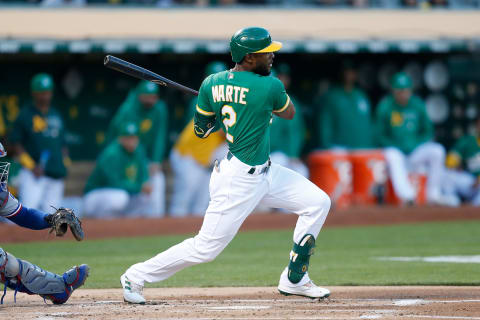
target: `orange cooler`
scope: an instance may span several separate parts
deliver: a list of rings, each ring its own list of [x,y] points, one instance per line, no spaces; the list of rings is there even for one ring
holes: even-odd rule
[[[382,150],[358,150],[350,153],[350,157],[353,169],[353,201],[355,204],[370,205],[383,202],[383,198],[385,191],[385,187],[387,180],[387,171],[386,162]]]
[[[425,205],[427,202],[426,192],[427,178],[426,174],[416,173],[409,173],[409,179],[413,186],[416,195],[415,202],[418,205]],[[400,205],[401,201],[396,195],[393,189],[393,185],[389,179],[387,187],[387,195],[386,199],[387,203],[396,205]]]
[[[308,159],[310,174],[310,180],[328,194],[337,207],[345,208],[349,206],[351,202],[352,184],[352,168],[348,153],[327,151],[318,151],[310,154]]]

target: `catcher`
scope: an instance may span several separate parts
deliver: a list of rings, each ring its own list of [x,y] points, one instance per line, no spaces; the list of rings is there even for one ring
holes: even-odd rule
[[[15,291],[15,302],[17,292],[23,292],[31,295],[36,293],[45,299],[51,300],[55,304],[62,304],[66,302],[74,290],[83,285],[89,273],[89,267],[85,264],[73,267],[61,276],[47,271],[27,261],[18,258],[0,248],[0,282],[4,284],[4,292],[0,301],[2,305],[8,287]],[[52,214],[47,214],[37,210],[24,207],[8,190],[7,186],[10,163],[6,162],[0,162],[0,217],[6,218],[20,226],[35,230],[51,228],[50,232],[55,231],[56,236],[62,236],[70,229],[76,240],[80,241],[85,237],[80,222],[71,209],[59,208]],[[0,158],[6,156],[5,149],[0,142]]]

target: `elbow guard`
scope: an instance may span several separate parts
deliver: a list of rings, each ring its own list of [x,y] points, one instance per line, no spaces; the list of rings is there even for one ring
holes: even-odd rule
[[[195,133],[198,137],[203,139],[208,137],[210,133],[217,131],[219,127],[216,123],[216,117],[214,116],[205,116],[197,112],[196,111],[194,118],[194,131]]]

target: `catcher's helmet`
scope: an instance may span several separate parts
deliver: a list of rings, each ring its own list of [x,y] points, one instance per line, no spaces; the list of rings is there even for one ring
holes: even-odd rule
[[[254,53],[273,52],[277,51],[282,47],[281,43],[276,41],[272,41],[271,37],[269,33],[266,29],[259,27],[250,27],[239,30],[232,37],[230,42],[230,46],[232,58],[233,62],[240,63],[247,53]]]

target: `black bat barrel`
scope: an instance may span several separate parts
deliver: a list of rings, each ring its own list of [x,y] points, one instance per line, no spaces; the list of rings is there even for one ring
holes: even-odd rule
[[[192,89],[170,80],[144,68],[110,55],[107,55],[104,59],[104,65],[109,68],[140,79],[150,81],[163,86],[167,86],[172,87],[191,94],[198,95],[198,91]]]

